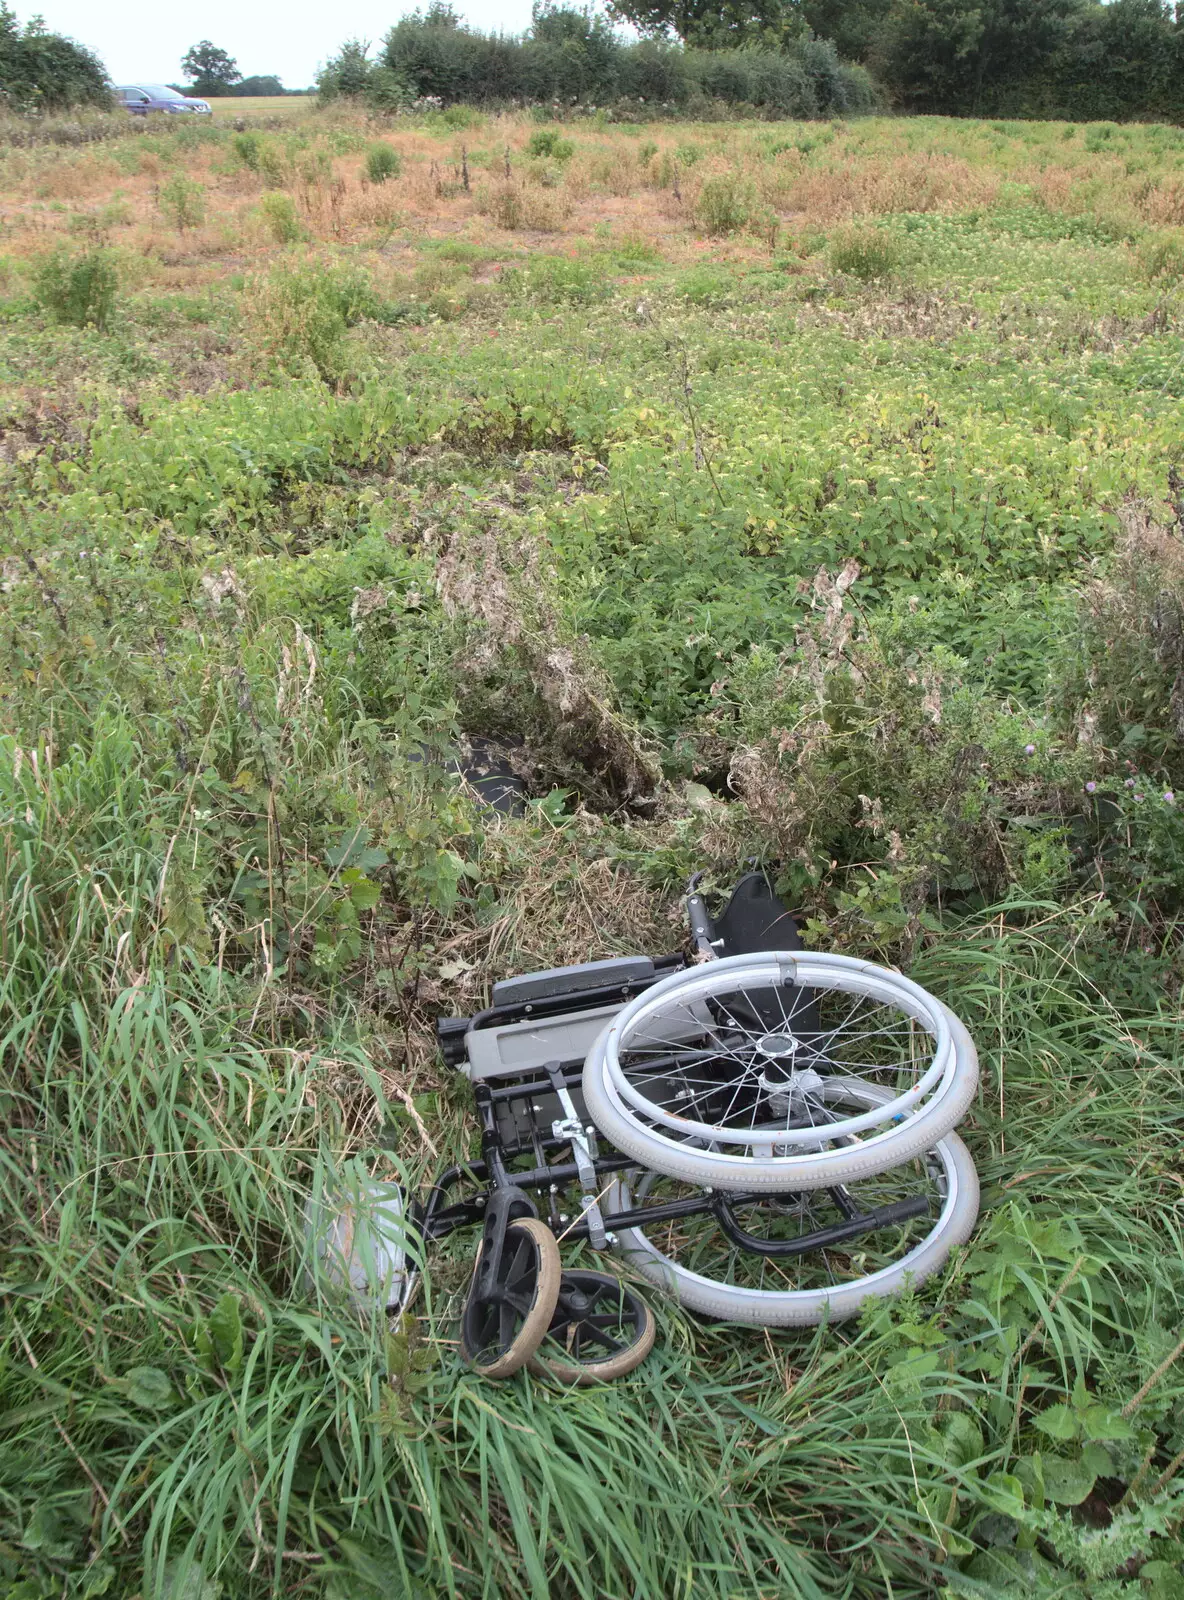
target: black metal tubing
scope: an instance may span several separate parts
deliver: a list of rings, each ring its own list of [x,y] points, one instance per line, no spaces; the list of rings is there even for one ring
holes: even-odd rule
[[[745,1231],[735,1220],[731,1208],[738,1197],[716,1196],[712,1210],[726,1236],[740,1248],[750,1253],[772,1257],[798,1256],[843,1243],[879,1228],[900,1223],[929,1212],[929,1202],[925,1196],[917,1196],[866,1212],[792,1240],[776,1241],[759,1239]],[[611,1221],[614,1227],[627,1225],[615,1216]]]
[[[762,1240],[743,1229],[733,1214],[733,1206],[742,1205],[746,1197],[705,1193],[680,1200],[614,1214],[605,1221],[613,1231],[712,1213],[727,1237],[745,1252],[767,1256],[794,1257],[841,1244],[883,1227],[893,1226],[930,1212],[929,1199],[920,1195],[863,1213],[856,1211],[844,1191],[829,1191],[845,1215],[843,1221],[787,1241]],[[451,1167],[435,1183],[424,1211],[422,1229],[431,1239],[443,1238],[456,1229],[483,1221],[489,1203],[485,1194],[446,1207],[442,1204],[452,1186],[463,1177],[487,1181],[485,1162],[476,1162],[467,1167]],[[506,1175],[509,1188],[518,1189],[579,1181],[579,1173],[574,1161]],[[598,1158],[594,1164],[598,1177],[636,1167],[634,1159],[613,1156]],[[577,1221],[564,1235],[575,1242],[589,1239],[588,1224]],[[520,1195],[525,1207],[517,1215],[537,1215],[527,1195]],[[550,1145],[561,1146],[568,1141],[550,1140]],[[838,1199],[841,1192],[847,1205],[843,1206]]]
[[[714,1212],[714,1196],[704,1193],[698,1196],[632,1211],[617,1213],[604,1218],[606,1227],[612,1232],[645,1224],[651,1224]],[[580,1222],[565,1230],[565,1238],[586,1241],[590,1235],[587,1223]]]
[[[529,1139],[511,1144],[504,1143],[498,1127],[497,1106],[514,1101],[531,1102],[536,1095],[555,1095],[569,1087],[565,1069],[578,1068],[581,1063],[553,1061],[524,1082],[496,1087],[483,1079],[472,1086],[482,1129],[482,1158],[467,1165],[451,1167],[435,1181],[419,1223],[426,1237],[441,1238],[460,1227],[483,1222],[484,1241],[476,1292],[491,1293],[500,1267],[506,1228],[517,1217],[539,1215],[527,1190],[578,1182],[581,1175],[575,1159],[548,1165],[544,1156],[572,1145],[570,1140],[543,1136],[532,1115]],[[930,1212],[929,1200],[919,1195],[861,1214],[843,1185],[827,1190],[844,1220],[790,1240],[763,1240],[742,1228],[732,1209],[756,1198],[708,1193],[616,1214],[607,1220],[611,1229],[629,1229],[710,1213],[728,1239],[745,1252],[767,1257],[796,1257],[844,1243],[877,1229],[902,1223]],[[582,1006],[572,1006],[572,996],[558,996],[510,1007],[495,1007],[469,1020],[470,1028],[508,1019],[511,1014],[544,1015],[556,1010],[590,1008],[603,996],[649,987],[656,979],[601,991],[583,991]],[[598,1178],[638,1166],[635,1159],[614,1155],[597,1157],[592,1164]],[[464,1177],[488,1187],[474,1197],[447,1205],[450,1190]],[[589,1239],[588,1224],[577,1220],[564,1235],[576,1240]],[[532,1155],[536,1164],[529,1169],[512,1173],[507,1162]],[[665,967],[676,965],[679,958],[666,958]]]

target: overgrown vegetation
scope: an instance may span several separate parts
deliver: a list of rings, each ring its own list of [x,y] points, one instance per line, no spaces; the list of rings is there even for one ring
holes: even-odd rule
[[[0,0],[0,111],[34,114],[83,106],[109,107],[110,92],[105,70],[96,56],[89,49],[59,34],[49,31],[42,19],[36,16],[22,27],[6,0]]]
[[[35,292],[38,302],[55,322],[82,328],[92,326],[102,331],[108,327],[114,308],[119,285],[118,271],[109,251],[93,248],[75,254],[63,249],[55,250],[39,264],[35,274]]]
[[[601,15],[564,6],[536,5],[532,28],[520,40],[501,33],[486,34],[466,24],[449,4],[436,0],[424,11],[405,16],[390,30],[373,62],[364,44],[352,39],[324,67],[318,79],[321,100],[353,98],[387,111],[417,104],[488,106],[527,102],[562,110],[615,106],[638,119],[679,115],[704,116],[734,108],[736,114],[802,118],[867,113],[877,106],[877,94],[865,70],[841,63],[831,43],[804,35],[783,39],[776,48],[733,50],[685,50],[660,39],[627,44]]]
[[[322,71],[318,84],[323,101],[352,96],[387,112],[416,104],[539,104],[559,112],[609,106],[634,119],[738,114],[796,118],[867,113],[883,98],[903,110],[959,114],[1179,121],[1183,110],[1184,25],[1169,0],[992,0],[986,5],[947,0],[758,0],[721,6],[717,0],[616,0],[608,14],[641,30],[640,43],[627,42],[604,17],[563,4],[538,3],[530,30],[520,38],[483,33],[465,23],[447,0],[434,0],[427,8],[405,16],[389,31],[375,60],[361,41],[349,40]]]
[[[864,61],[903,109],[980,115],[1179,120],[1184,109],[1181,69],[1184,58],[1184,31],[1179,10],[1163,0],[1053,0],[1049,3],[996,0],[974,7],[944,0],[864,0],[852,7],[837,6],[834,0],[808,0],[806,17],[854,59]]]
[[[428,107],[382,125],[341,105],[276,127],[139,130],[93,144],[6,144],[0,153],[7,225],[0,265],[0,893],[0,1190],[3,1194],[0,1575],[20,1600],[63,1596],[619,1596],[1178,1600],[1184,1541],[1184,1253],[1179,1176],[1184,845],[1184,513],[1179,243],[1184,147],[1173,129],[944,122],[563,125]],[[983,1091],[965,1130],[985,1182],[980,1230],[939,1281],[854,1325],[803,1335],[704,1325],[661,1302],[658,1354],[605,1393],[476,1381],[453,1343],[473,1239],[434,1249],[414,1316],[397,1329],[353,1311],[319,1275],[304,1227],[307,1198],[368,1173],[414,1182],[476,1148],[467,1095],[434,1055],[433,1018],[477,1009],[503,974],[677,943],[686,875],[723,890],[754,857],[769,867],[815,944],[905,966],[967,1020],[983,1056]],[[523,818],[486,814],[451,774],[465,738],[505,739],[529,793]],[[400,164],[377,184],[366,165],[378,137]]]

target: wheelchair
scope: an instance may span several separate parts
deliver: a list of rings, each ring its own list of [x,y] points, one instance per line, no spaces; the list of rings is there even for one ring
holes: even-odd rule
[[[386,1262],[389,1306],[404,1306],[415,1276],[397,1230],[414,1230],[419,1251],[461,1228],[481,1229],[481,1241],[459,1328],[462,1354],[482,1375],[502,1379],[526,1366],[566,1383],[599,1383],[632,1371],[653,1347],[656,1322],[641,1288],[654,1288],[707,1318],[766,1327],[803,1327],[855,1316],[867,1300],[921,1284],[972,1233],[980,1201],[976,1168],[954,1129],[977,1092],[978,1060],[968,1031],[938,1000],[900,973],[867,962],[805,950],[794,921],[763,874],[743,876],[719,915],[712,916],[694,878],[688,889],[689,953],[625,956],[504,979],[494,985],[486,1010],[438,1020],[442,1058],[470,1081],[481,1130],[481,1157],[439,1173],[425,1200],[388,1202],[385,1248],[380,1217],[351,1218],[349,1274],[356,1290],[373,1283],[375,1261]],[[358,1270],[357,1244],[363,1244],[371,1270]]]

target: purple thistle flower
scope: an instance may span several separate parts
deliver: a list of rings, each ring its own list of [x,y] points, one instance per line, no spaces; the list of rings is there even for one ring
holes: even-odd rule
[[[1025,754],[1029,756],[1034,755],[1037,747],[1033,744],[1030,743],[1025,746]]]
[[[1136,792],[1133,797],[1136,802],[1139,802],[1143,800],[1144,796],[1142,792]]]
[[[1097,785],[1095,781],[1091,780],[1084,785],[1086,793],[1092,794],[1096,791]]]
[[[1134,788],[1134,779],[1128,777],[1125,781],[1125,787],[1130,788]]]
[[[1169,790],[1164,792],[1163,798],[1164,802],[1170,805],[1175,805],[1175,796],[1173,790]]]

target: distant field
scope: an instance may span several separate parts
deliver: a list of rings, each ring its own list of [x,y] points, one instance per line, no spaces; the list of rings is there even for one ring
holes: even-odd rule
[[[214,116],[220,120],[248,115],[269,114],[292,115],[299,111],[306,110],[315,105],[315,94],[295,96],[252,96],[216,98],[210,100]]]
[[[555,125],[463,109],[384,120],[294,97],[245,99],[82,146],[0,144],[0,1597],[26,1600],[1182,1600],[1184,1500],[1184,1006],[1184,130],[945,119]],[[316,1280],[305,1200],[370,1175],[414,1182],[479,1150],[471,1093],[435,1052],[435,1018],[476,1012],[507,974],[680,944],[682,886],[699,868],[714,903],[753,859],[769,869],[815,945],[904,968],[966,1020],[982,1058],[981,1093],[961,1129],[984,1181],[978,1232],[917,1294],[816,1332],[704,1324],[653,1290],[658,1349],[626,1382],[569,1393],[522,1374],[497,1387],[461,1365],[455,1317],[473,1264],[472,1232],[432,1248],[415,1317],[395,1331]],[[464,737],[505,740],[530,800],[519,816],[491,817],[450,778]],[[867,1273],[901,1244],[889,1225],[824,1255],[768,1258],[770,1283]],[[790,1195],[760,1203],[773,1228],[808,1226],[811,1212]]]

